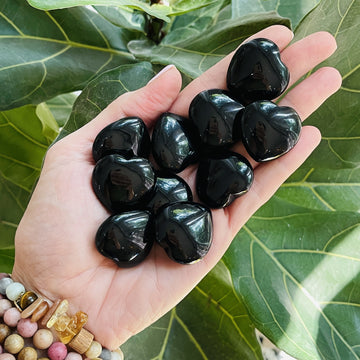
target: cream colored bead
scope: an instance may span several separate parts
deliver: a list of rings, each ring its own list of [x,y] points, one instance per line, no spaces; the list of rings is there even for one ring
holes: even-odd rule
[[[7,352],[12,354],[16,354],[21,351],[24,346],[24,340],[20,335],[16,334],[11,334],[13,335],[10,335],[6,338],[4,343],[4,347]]]
[[[116,350],[111,352],[111,360],[124,360],[124,355],[120,348]]]
[[[17,356],[17,359],[20,360],[37,360],[37,352],[34,348],[30,347],[24,347],[19,353]]]
[[[90,359],[94,359],[99,357],[102,351],[102,347],[100,343],[96,341],[92,341],[91,345],[90,346],[85,353],[85,356]]]

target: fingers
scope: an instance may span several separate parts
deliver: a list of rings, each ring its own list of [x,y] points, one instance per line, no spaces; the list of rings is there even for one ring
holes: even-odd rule
[[[320,69],[309,77],[307,78],[286,94],[279,104],[281,106],[290,106],[296,110],[303,121],[313,112],[329,97],[337,91],[341,87],[342,79],[341,75],[336,69],[329,67],[325,67]]]
[[[154,121],[159,117],[161,113],[168,111],[175,99],[178,95],[181,88],[181,76],[178,70],[173,65],[169,65],[154,77],[146,86],[135,91],[126,93],[119,97],[114,101],[93,120],[78,130],[74,134],[92,142],[98,133],[107,125],[123,117],[132,116],[138,116],[145,122],[148,127],[152,126]]]
[[[227,69],[230,63],[233,53],[231,53],[224,58],[205,72],[199,77],[191,82],[180,94],[170,111],[183,116],[188,116],[188,108],[191,101],[198,93],[206,89],[217,88],[226,89],[226,77]],[[262,37],[267,38],[275,42],[281,50],[285,48],[292,39],[293,35],[291,31],[284,26],[276,25],[265,29],[257,33],[247,40],[248,41],[253,38]]]
[[[290,73],[290,81],[289,86],[291,86],[310,70],[325,60],[334,53],[337,47],[335,38],[329,32],[317,32],[306,37],[292,44],[281,53],[282,60],[288,68]]]
[[[271,162],[259,164],[255,170],[254,175],[254,182],[249,192],[245,195],[235,201],[227,208],[232,235],[234,236],[256,210],[271,198],[284,181],[302,164],[318,145],[321,140],[321,134],[317,128],[310,126],[303,127],[299,141],[295,147],[287,154]]]

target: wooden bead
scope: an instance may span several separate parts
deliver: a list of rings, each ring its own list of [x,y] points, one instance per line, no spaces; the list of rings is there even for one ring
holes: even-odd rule
[[[24,340],[21,336],[16,334],[11,334],[13,335],[10,335],[6,338],[4,343],[4,347],[6,351],[12,354],[16,354],[21,351],[21,350],[24,346]]]
[[[36,322],[40,320],[41,318],[45,316],[45,315],[48,311],[49,310],[49,306],[47,302],[45,301],[43,301],[34,311],[32,315],[31,320],[32,322]]]
[[[35,301],[24,310],[23,310],[21,314],[21,318],[27,318],[31,316],[36,309],[44,300],[43,298],[39,296]]]
[[[33,343],[36,348],[42,350],[49,348],[50,346],[53,342],[53,335],[51,331],[47,329],[40,329],[34,334],[33,339]]]
[[[102,351],[102,347],[100,343],[96,341],[92,341],[91,345],[90,346],[85,353],[85,356],[90,359],[94,359],[99,357]]]
[[[19,353],[17,356],[17,360],[37,360],[37,352],[34,348],[30,347],[24,347]]]
[[[41,324],[44,328],[45,327],[48,321],[52,316],[57,308],[61,301],[60,299],[59,299],[55,301],[49,310],[43,318],[42,317]]]
[[[9,327],[5,324],[0,324],[0,343],[3,343],[6,338],[11,334],[11,331]]]
[[[74,350],[80,354],[82,354],[86,352],[89,348],[94,338],[94,335],[90,333],[90,332],[83,328],[82,328],[78,334],[72,339],[68,345]]]

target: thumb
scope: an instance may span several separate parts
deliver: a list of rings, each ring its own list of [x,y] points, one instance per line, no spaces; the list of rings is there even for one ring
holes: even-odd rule
[[[124,117],[131,116],[138,116],[144,121],[148,128],[152,127],[158,117],[163,113],[169,110],[179,93],[181,88],[181,75],[174,65],[169,65],[164,68],[153,78],[149,81],[147,85],[137,90],[125,93],[119,97],[110,104],[93,120],[75,132],[74,135],[93,141],[99,132],[107,125]]]

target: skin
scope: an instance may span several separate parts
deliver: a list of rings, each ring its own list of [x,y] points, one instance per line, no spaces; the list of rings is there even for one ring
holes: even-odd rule
[[[13,278],[23,283],[26,288],[41,294],[52,301],[59,298],[70,300],[70,313],[82,310],[90,316],[86,327],[104,347],[114,349],[158,319],[184,298],[205,275],[212,269],[222,256],[239,230],[259,207],[265,203],[288,177],[301,165],[321,141],[320,130],[310,126],[304,126],[298,144],[287,154],[272,162],[259,164],[250,159],[255,171],[255,181],[249,192],[226,208],[213,211],[214,234],[212,247],[204,259],[197,264],[185,266],[170,261],[161,247],[155,245],[148,258],[139,266],[129,269],[118,268],[112,261],[100,255],[94,246],[94,237],[99,226],[109,215],[95,196],[91,187],[91,176],[94,165],[91,154],[93,140],[101,129],[122,117],[134,115],[141,117],[150,129],[161,112],[170,111],[186,116],[191,99],[200,91],[211,88],[226,88],[225,76],[231,57],[231,53],[181,91],[181,75],[174,66],[168,67],[145,87],[133,92],[126,93],[112,103],[91,122],[52,146],[47,154],[39,181],[26,211],[18,227],[15,240],[16,252]],[[315,66],[330,56],[336,49],[335,40],[330,34],[323,32],[313,34],[304,39],[290,45],[293,35],[290,30],[282,26],[272,26],[253,36],[271,39],[280,47],[282,59],[289,68],[291,75],[290,86]],[[337,70],[328,67],[319,69],[296,86],[282,99],[280,105],[292,106],[304,120],[341,86],[341,77]],[[186,169],[182,174],[193,190],[196,167]],[[238,145],[236,150],[249,158],[242,146]]]

